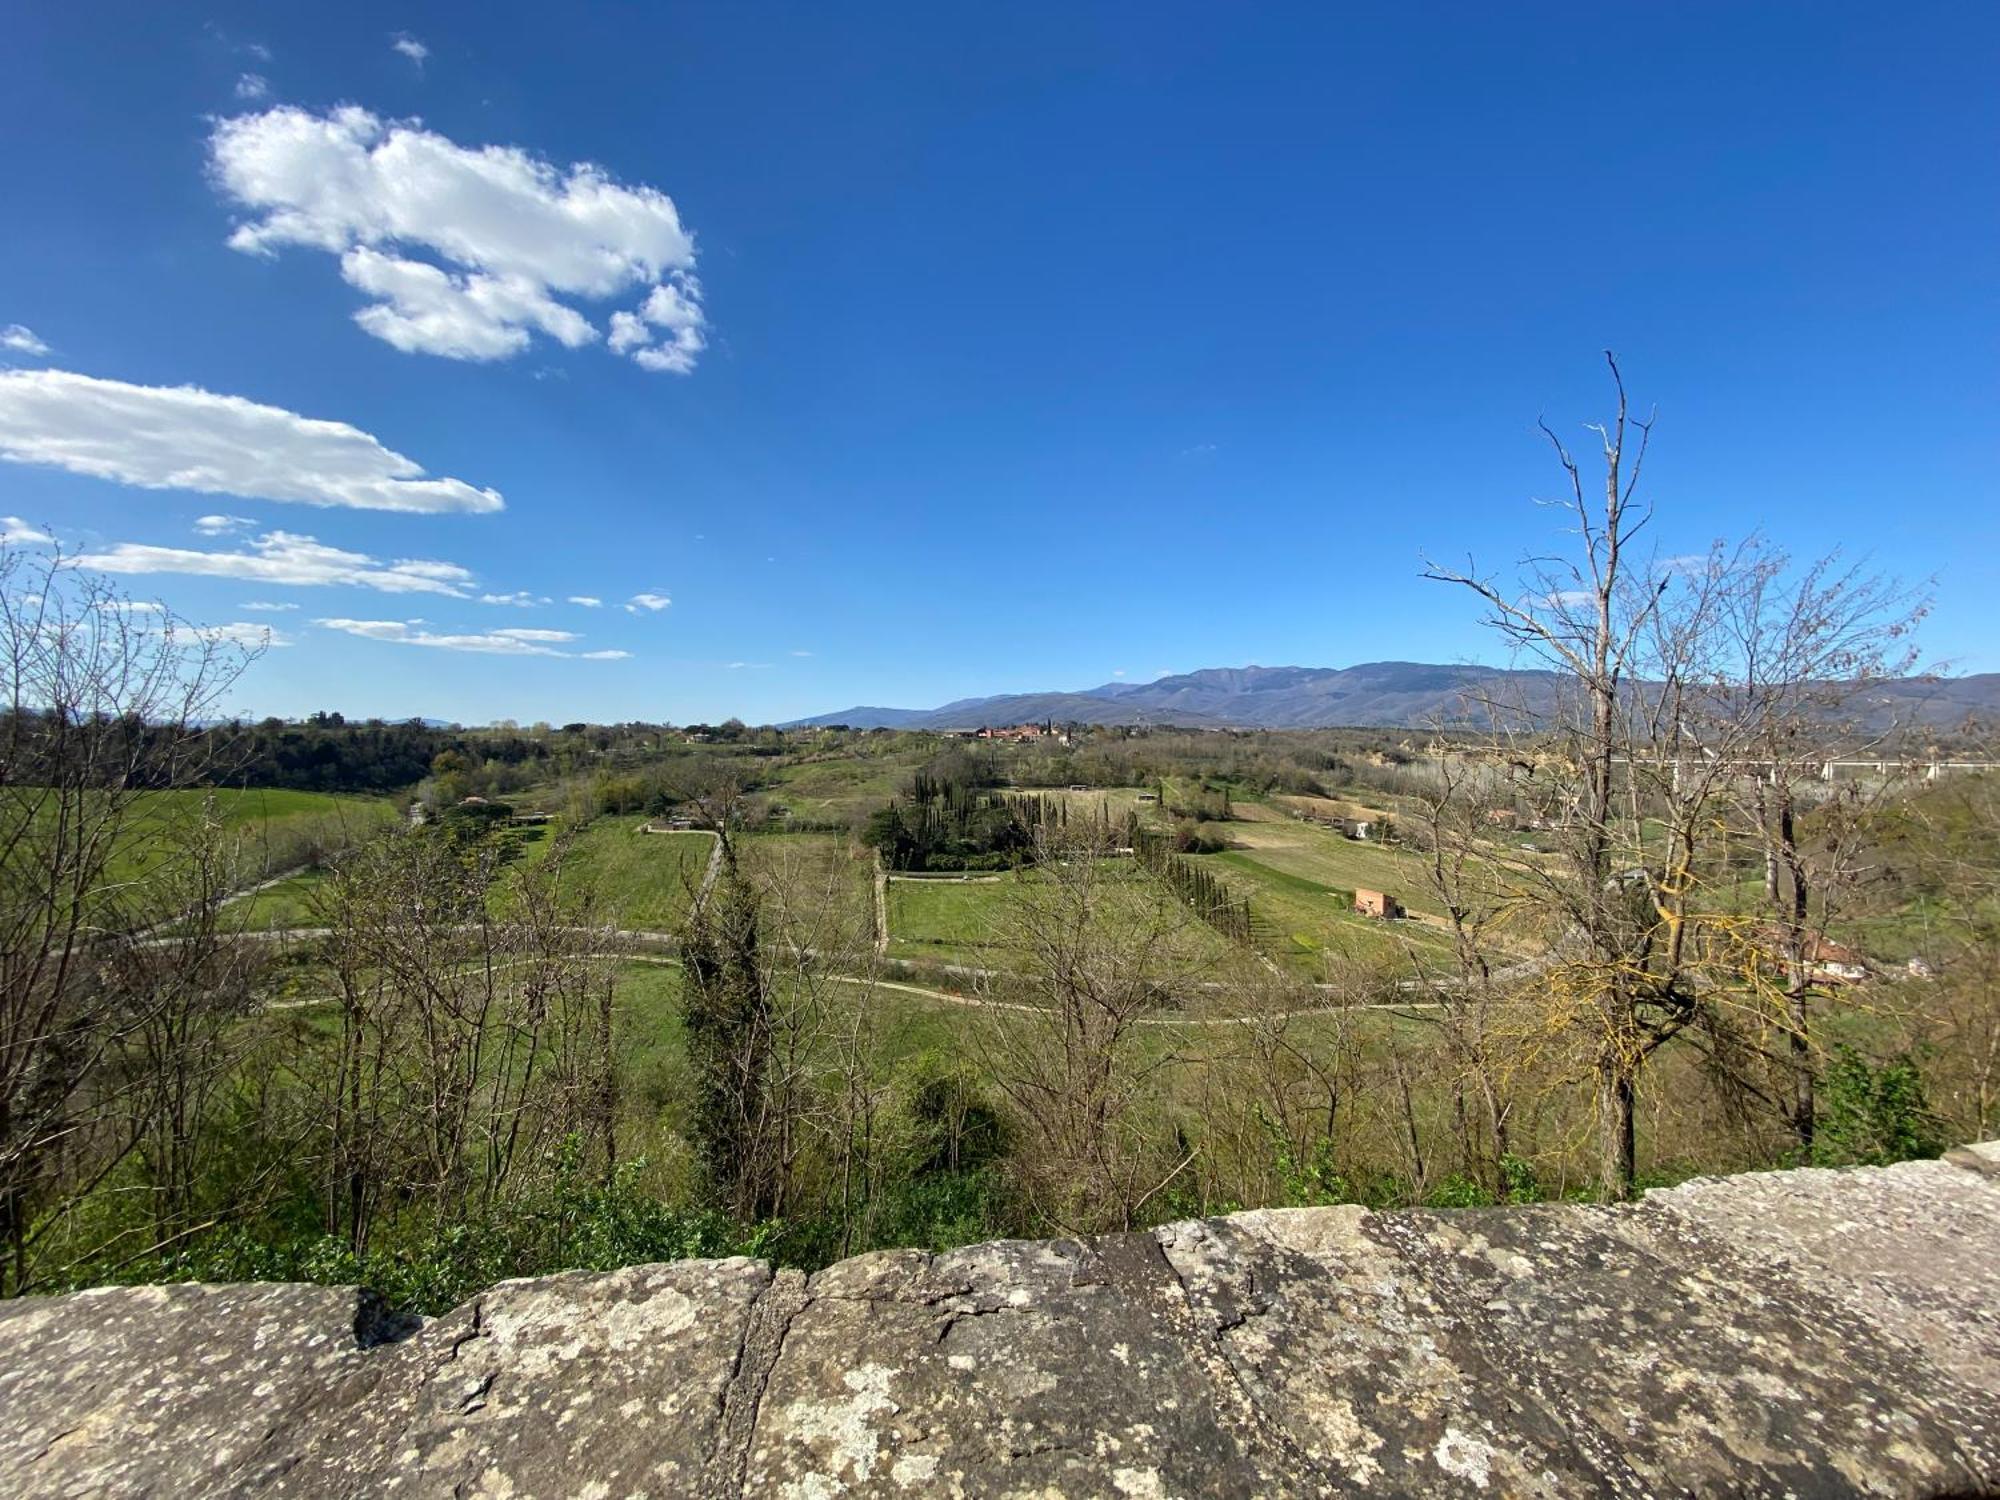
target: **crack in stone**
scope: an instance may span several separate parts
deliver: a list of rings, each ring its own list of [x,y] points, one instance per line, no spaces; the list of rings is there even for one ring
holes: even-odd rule
[[[1242,1369],[1221,1328],[1197,1308],[1191,1287],[1157,1232],[1135,1236],[1150,1248],[1150,1258],[1164,1266],[1178,1292],[1184,1342],[1203,1352],[1211,1381],[1226,1371],[1226,1382],[1241,1401],[1245,1423],[1280,1452],[1300,1471],[1312,1475],[1326,1492],[1338,1492],[1345,1487],[1345,1481],[1309,1451],[1266,1412],[1262,1397],[1262,1382]],[[1271,1310],[1268,1302],[1255,1310],[1258,1317]],[[1229,1327],[1242,1326],[1248,1315],[1238,1317]]]
[[[750,1455],[764,1396],[794,1323],[816,1300],[801,1271],[780,1269],[753,1302],[731,1375],[725,1385],[715,1441],[706,1465],[702,1494],[725,1500],[742,1495]]]

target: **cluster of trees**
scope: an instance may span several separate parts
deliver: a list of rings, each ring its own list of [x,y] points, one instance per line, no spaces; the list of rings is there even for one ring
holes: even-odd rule
[[[863,830],[863,842],[877,850],[890,869],[909,871],[1006,869],[1026,862],[1031,854],[1032,833],[1010,796],[983,788],[971,767],[954,761],[930,765],[914,774],[906,790],[872,816]]]
[[[1249,900],[1236,896],[1213,873],[1179,856],[1169,836],[1142,829],[1135,824],[1131,830],[1132,847],[1140,864],[1155,875],[1202,920],[1231,941],[1247,946],[1252,941],[1253,923]]]

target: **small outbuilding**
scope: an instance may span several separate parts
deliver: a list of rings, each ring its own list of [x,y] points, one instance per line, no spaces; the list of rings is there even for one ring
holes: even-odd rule
[[[1352,907],[1356,914],[1371,918],[1388,919],[1399,917],[1404,913],[1401,905],[1393,896],[1381,891],[1365,889],[1355,889]]]

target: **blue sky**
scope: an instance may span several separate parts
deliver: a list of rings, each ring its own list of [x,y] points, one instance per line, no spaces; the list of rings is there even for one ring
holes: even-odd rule
[[[1651,6],[664,6],[17,7],[1,58],[0,510],[117,569],[125,586],[209,624],[270,625],[285,642],[253,666],[236,700],[244,710],[520,719],[780,718],[866,702],[923,706],[970,693],[1088,685],[1219,664],[1495,659],[1464,600],[1417,579],[1420,553],[1499,564],[1553,540],[1532,498],[1557,488],[1534,419],[1572,431],[1606,405],[1599,350],[1616,347],[1638,398],[1660,408],[1653,474],[1668,551],[1761,528],[1798,554],[1838,547],[1939,587],[1926,647],[1963,670],[2000,670],[1995,474],[2000,292],[2000,8],[1807,4]]]

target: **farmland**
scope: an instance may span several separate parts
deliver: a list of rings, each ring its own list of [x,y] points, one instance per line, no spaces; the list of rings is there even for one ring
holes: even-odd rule
[[[1145,736],[1080,747],[984,747],[913,734],[786,737],[756,730],[754,744],[627,743],[612,770],[537,780],[479,768],[418,792],[431,816],[414,826],[389,801],[308,793],[179,793],[146,807],[138,828],[165,849],[205,805],[249,850],[240,883],[262,878],[282,847],[332,857],[244,892],[221,925],[268,931],[319,927],[339,844],[366,843],[348,868],[438,901],[354,904],[361,931],[230,950],[247,992],[230,1015],[228,1056],[246,1083],[276,1077],[265,1133],[312,1159],[323,1077],[341,1056],[379,1058],[383,1100],[415,1100],[439,1065],[507,1121],[525,1106],[541,1120],[532,1212],[484,1220],[477,1241],[429,1241],[431,1180],[410,1179],[376,1209],[381,1277],[428,1267],[409,1295],[429,1299],[523,1267],[573,1262],[567,1240],[525,1242],[576,1209],[567,1160],[614,1148],[620,1156],[617,1222],[654,1224],[619,1254],[726,1253],[759,1223],[757,1248],[804,1265],[868,1244],[949,1244],[1054,1222],[1097,1140],[1114,1134],[1139,1175],[1127,1191],[1147,1220],[1255,1202],[1462,1201],[1574,1191],[1587,1176],[1592,1103],[1569,1038],[1548,1036],[1546,987],[1505,981],[1476,1038],[1452,1002],[1456,957],[1423,844],[1422,771],[1323,777],[1324,797],[1291,790],[1311,779],[1277,739],[1178,738],[1153,761]],[[700,1155],[716,1060],[696,1008],[732,976],[755,976],[723,1012],[768,1025],[794,1198],[716,1218]],[[1730,1111],[1699,1039],[1674,1037],[1656,1054],[1639,1137],[1644,1180],[1770,1160],[1778,1130]],[[723,819],[751,905],[750,941],[691,987],[675,950],[720,844],[701,824]],[[1951,879],[1917,877],[1842,915],[1842,929],[1888,959],[1931,951],[1924,931],[1958,917]],[[1899,991],[1878,984],[1858,1007],[1821,1002],[1819,1038],[1897,1067]],[[1465,851],[1469,880],[1550,860],[1479,819]],[[1498,1085],[1515,1091],[1504,1154],[1483,1100],[1474,1044],[1513,1047]],[[339,1183],[324,1178],[312,1202],[274,1199],[261,1231],[282,1242]],[[1953,858],[1978,858],[1985,803],[1954,810],[1940,789],[1932,814],[1964,830]],[[1093,1078],[1082,1104],[1105,1112],[1078,1144],[1060,1144],[1065,1092]],[[1726,868],[1733,920],[1762,899],[1761,874],[1740,860]],[[1409,911],[1401,921],[1356,916],[1355,889],[1387,891]],[[1502,972],[1538,946],[1492,929],[1487,950]],[[370,980],[366,1006],[331,1006],[337,956],[343,981]],[[986,1133],[937,1155],[938,1131],[970,1120]],[[1952,1076],[1953,1108],[1977,1113],[1977,1078]],[[649,937],[607,944],[585,928],[608,925]],[[259,1261],[286,1275],[316,1275],[315,1261]],[[531,1036],[541,1061],[529,1073],[512,1039]],[[1368,821],[1370,838],[1347,838],[1333,819]],[[245,1194],[291,1178],[246,1175]],[[612,1081],[591,1081],[599,1044]],[[420,906],[457,915],[429,929]],[[1742,1045],[1770,1047],[1746,1021]],[[484,900],[490,924],[463,921]]]

